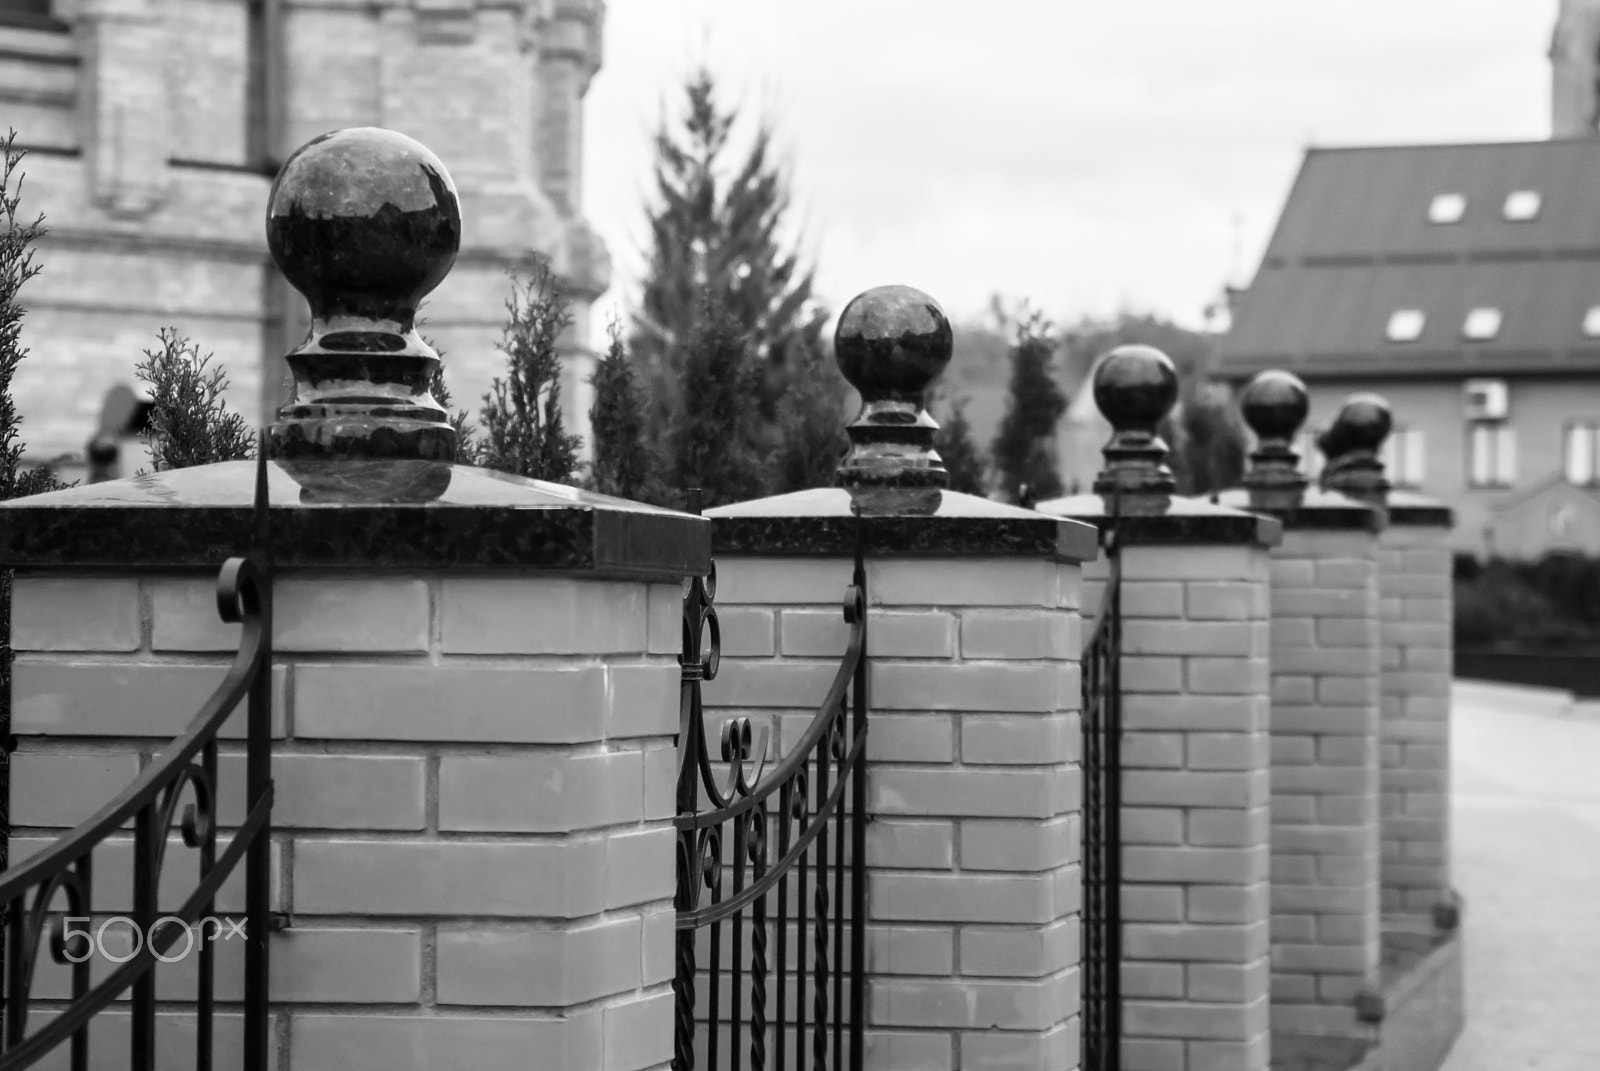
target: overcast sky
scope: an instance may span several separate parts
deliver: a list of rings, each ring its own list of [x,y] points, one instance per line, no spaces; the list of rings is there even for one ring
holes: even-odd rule
[[[771,115],[793,165],[794,194],[818,268],[819,292],[836,309],[866,286],[900,282],[923,288],[959,318],[982,313],[991,293],[1027,298],[1061,322],[1128,309],[1161,313],[1194,325],[1226,279],[1252,275],[1306,145],[1538,139],[1549,135],[1547,52],[1558,0],[822,0],[608,0],[604,66],[587,96],[586,211],[610,246],[616,270],[596,326],[635,294],[645,238],[643,199],[650,187],[651,133],[663,105],[678,106],[684,75],[703,59],[733,102]]]

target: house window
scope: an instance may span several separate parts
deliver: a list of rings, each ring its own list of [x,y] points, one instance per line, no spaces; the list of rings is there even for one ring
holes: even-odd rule
[[[1464,215],[1467,203],[1465,195],[1457,193],[1444,193],[1436,196],[1430,204],[1428,214],[1429,222],[1435,224],[1452,224],[1460,222]]]
[[[1503,318],[1500,309],[1489,307],[1481,307],[1470,310],[1463,324],[1463,336],[1470,341],[1485,341],[1494,339],[1499,333]]]
[[[1468,486],[1475,488],[1508,488],[1514,484],[1516,470],[1516,443],[1514,430],[1500,423],[1474,423],[1468,427]]]
[[[1299,470],[1310,479],[1315,479],[1320,475],[1324,458],[1315,443],[1321,429],[1302,430],[1294,446],[1299,456]]]
[[[1583,325],[1583,333],[1586,337],[1593,338],[1600,337],[1600,306],[1592,306],[1586,312]]]
[[[1511,222],[1525,222],[1537,219],[1542,207],[1542,196],[1537,190],[1516,190],[1508,195],[1503,208],[1504,219]]]
[[[1600,483],[1600,434],[1600,425],[1593,423],[1570,423],[1565,429],[1563,454],[1565,476],[1568,482],[1580,486]]]
[[[1425,326],[1427,316],[1419,309],[1401,309],[1393,312],[1386,329],[1386,336],[1389,341],[1399,343],[1416,341],[1420,336]]]
[[[1425,459],[1424,434],[1421,429],[1396,428],[1382,446],[1381,458],[1389,480],[1394,486],[1402,488],[1418,488],[1422,486],[1425,476]]]

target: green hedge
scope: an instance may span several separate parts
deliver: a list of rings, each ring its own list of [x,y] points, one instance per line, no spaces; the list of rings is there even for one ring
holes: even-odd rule
[[[1464,555],[1456,558],[1454,580],[1455,614],[1455,643],[1458,648],[1576,652],[1585,648],[1600,652],[1600,560],[1553,554],[1534,562],[1516,562],[1493,558],[1485,563]]]

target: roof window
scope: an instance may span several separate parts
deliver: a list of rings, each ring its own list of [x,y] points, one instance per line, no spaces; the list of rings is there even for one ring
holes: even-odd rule
[[[1398,343],[1415,341],[1422,335],[1426,320],[1424,312],[1418,309],[1400,309],[1393,313],[1387,325],[1386,336],[1389,341]]]
[[[1583,333],[1586,337],[1593,338],[1600,337],[1600,305],[1589,307],[1583,322]]]
[[[1505,220],[1513,222],[1525,222],[1537,219],[1542,207],[1542,195],[1536,190],[1515,190],[1508,195],[1503,207],[1503,213]]]
[[[1464,194],[1454,193],[1444,193],[1434,197],[1429,207],[1428,219],[1431,224],[1452,224],[1460,222],[1464,215],[1467,202]]]
[[[1486,341],[1496,338],[1500,330],[1503,318],[1501,310],[1491,307],[1479,307],[1471,310],[1466,317],[1463,326],[1463,334],[1466,339],[1472,341]]]

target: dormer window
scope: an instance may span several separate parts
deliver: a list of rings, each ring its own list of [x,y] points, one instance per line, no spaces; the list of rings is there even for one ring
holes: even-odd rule
[[[1503,209],[1504,218],[1511,222],[1526,222],[1538,219],[1542,206],[1542,195],[1536,190],[1515,190],[1507,196]]]
[[[1463,337],[1470,341],[1487,341],[1498,337],[1503,318],[1500,310],[1492,307],[1480,307],[1470,310],[1463,324]]]
[[[1445,193],[1435,196],[1430,205],[1428,213],[1429,222],[1433,224],[1454,224],[1460,222],[1464,216],[1467,203],[1465,195],[1457,193]]]
[[[1590,338],[1600,338],[1600,305],[1589,307],[1586,313],[1582,328],[1584,336]]]
[[[1386,337],[1390,342],[1401,343],[1416,341],[1422,334],[1427,319],[1421,309],[1401,309],[1394,312],[1389,320],[1386,331]]]

